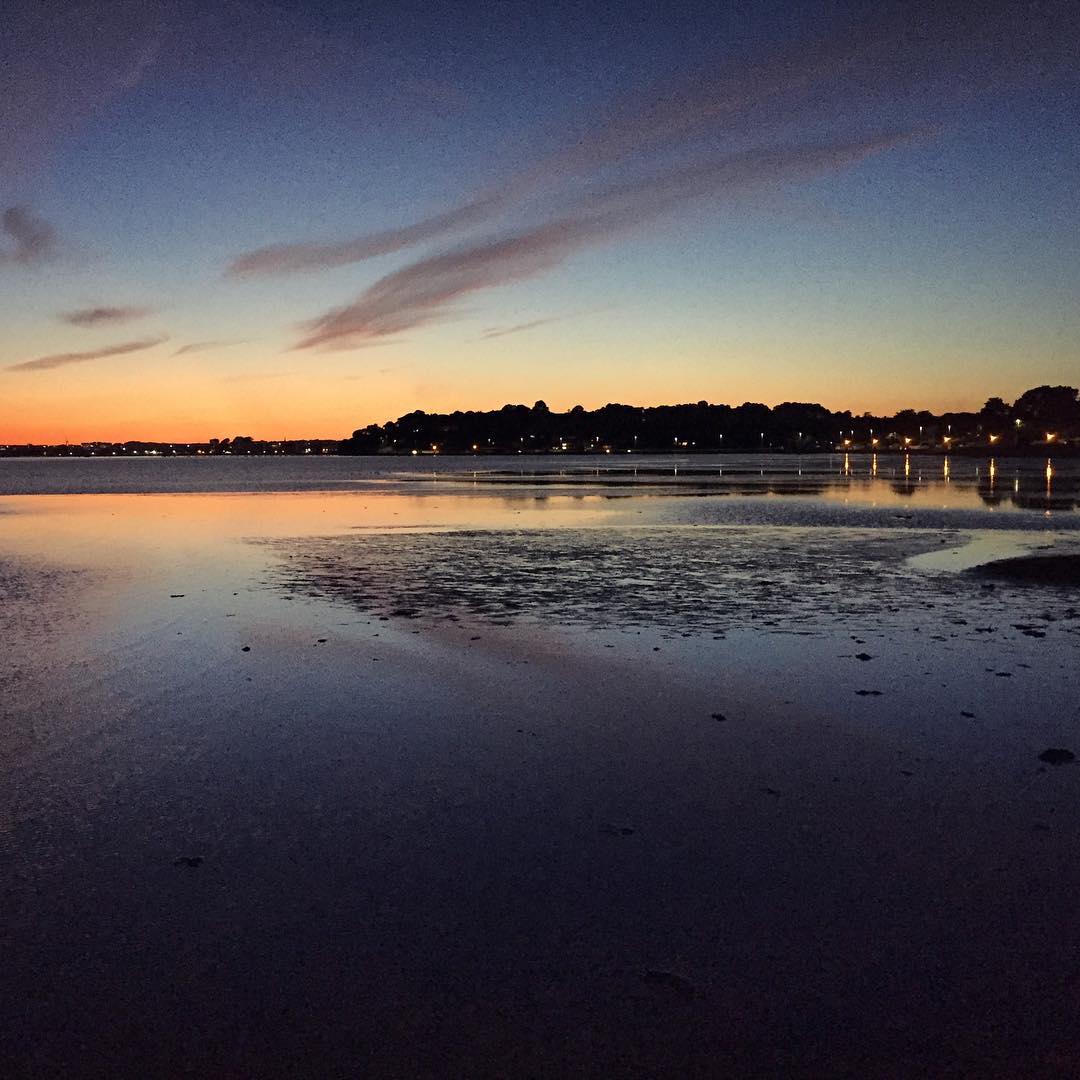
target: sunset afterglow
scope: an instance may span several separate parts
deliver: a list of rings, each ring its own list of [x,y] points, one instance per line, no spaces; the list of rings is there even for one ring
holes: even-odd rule
[[[1010,400],[1030,385],[1074,381],[1080,336],[1077,126],[1064,119],[1079,112],[1074,6],[880,6],[856,15],[826,4],[748,14],[693,4],[673,16],[658,6],[627,4],[616,19],[572,5],[392,5],[362,18],[346,5],[135,4],[43,5],[20,0],[6,17],[0,64],[9,75],[0,112],[0,322],[0,441],[328,437],[413,410],[485,409],[543,398],[555,409],[606,403],[820,401],[834,410],[973,409],[991,392]]]

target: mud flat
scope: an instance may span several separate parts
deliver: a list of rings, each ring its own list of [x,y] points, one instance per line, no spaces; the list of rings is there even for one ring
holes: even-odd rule
[[[1074,1019],[1080,829],[1080,617],[1070,593],[911,565],[922,553],[964,545],[962,530],[706,526],[709,504],[628,499],[612,511],[569,502],[529,510],[516,500],[425,502],[365,496],[90,496],[74,504],[19,502],[0,535],[0,636],[21,646],[5,659],[0,804],[0,968],[10,1029],[0,1049],[3,1076],[295,1075],[1064,1076],[1080,1053]]]

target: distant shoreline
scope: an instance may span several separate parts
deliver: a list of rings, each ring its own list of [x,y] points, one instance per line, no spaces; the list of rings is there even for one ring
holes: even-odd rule
[[[76,459],[153,458],[235,457],[240,458],[314,457],[415,458],[496,458],[515,457],[538,458],[594,458],[655,457],[780,456],[795,457],[848,455],[862,457],[984,457],[989,459],[1032,458],[1067,459],[1080,458],[1080,445],[1064,444],[1008,447],[1002,450],[981,446],[887,448],[873,449],[863,446],[820,448],[800,450],[787,447],[731,448],[703,447],[620,449],[552,450],[400,451],[343,451],[337,448],[308,453],[268,449],[231,453],[214,453],[192,448],[199,444],[140,444],[138,449],[92,450],[76,445],[24,446],[0,447],[0,460]]]

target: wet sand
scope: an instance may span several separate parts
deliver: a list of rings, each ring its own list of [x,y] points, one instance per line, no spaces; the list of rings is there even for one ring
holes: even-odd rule
[[[1070,1076],[1080,1055],[1075,1023],[1080,766],[1040,760],[1049,747],[1080,751],[1080,604],[1074,590],[993,583],[922,560],[966,546],[965,531],[708,528],[656,524],[680,514],[670,500],[639,527],[636,503],[529,507],[529,503],[384,500],[361,512],[354,495],[305,505],[290,497],[36,503],[15,501],[0,550],[2,666],[5,783],[0,817],[4,923],[5,1076],[464,1075]]]

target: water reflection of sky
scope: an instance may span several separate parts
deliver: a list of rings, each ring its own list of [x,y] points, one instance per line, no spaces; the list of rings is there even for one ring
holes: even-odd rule
[[[992,509],[1069,512],[1080,508],[1080,463],[1033,459],[986,459],[845,454],[808,457],[771,457],[768,462],[746,457],[713,458],[708,464],[697,458],[679,463],[653,461],[641,466],[628,465],[476,470],[440,479],[417,474],[414,482],[492,486],[617,489],[757,497],[799,497],[875,507],[920,507],[946,509]]]
[[[758,526],[763,547],[779,542],[767,530],[790,528],[995,531],[1043,536],[1080,530],[1080,461],[1048,466],[1046,461],[851,455],[760,457],[734,455],[721,458],[645,459],[631,466],[532,459],[509,471],[505,462],[459,459],[456,472],[400,474],[400,462],[336,459],[332,462],[230,462],[94,462],[0,463],[0,481],[15,474],[31,489],[79,488],[103,474],[114,491],[136,483],[147,489],[167,478],[183,486],[195,474],[210,491],[204,493],[27,495],[0,496],[0,557],[121,571],[132,567],[171,580],[199,571],[216,577],[216,564],[243,564],[254,572],[265,555],[246,540],[456,530],[529,530],[617,528]],[[259,491],[234,494],[220,489],[255,477],[261,477]],[[304,488],[275,492],[274,485],[296,484],[306,477]]]
[[[960,510],[986,509],[1071,514],[1080,506],[1080,459],[944,457],[933,455],[730,455],[639,455],[575,457],[356,458],[24,459],[0,460],[0,495],[69,494],[339,492],[415,495],[473,495],[488,499],[494,492],[514,496],[568,492],[600,495],[625,493],[789,497],[875,507],[915,507]],[[473,507],[469,514],[485,514],[483,507]]]

